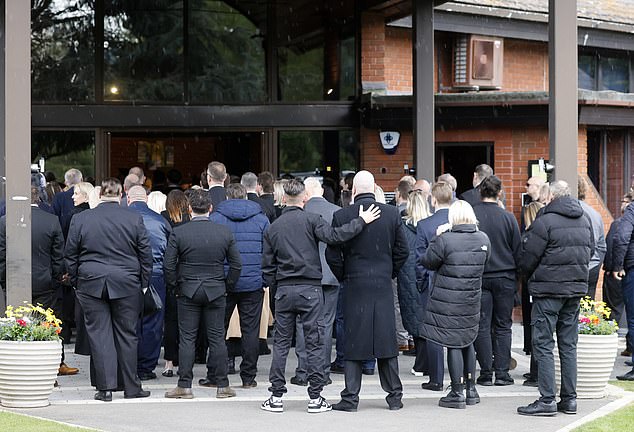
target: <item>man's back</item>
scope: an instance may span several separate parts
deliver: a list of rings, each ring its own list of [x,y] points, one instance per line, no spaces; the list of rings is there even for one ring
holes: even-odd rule
[[[328,224],[332,224],[333,214],[342,208],[327,201],[324,197],[313,197],[306,202],[304,208],[306,212],[320,215]],[[326,244],[320,241],[319,246],[319,250],[322,269],[322,285],[338,285],[338,281],[327,263],[325,258]]]

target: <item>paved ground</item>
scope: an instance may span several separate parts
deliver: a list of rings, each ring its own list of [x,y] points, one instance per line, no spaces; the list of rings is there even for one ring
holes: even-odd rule
[[[522,374],[528,371],[528,359],[521,350],[521,339],[516,337],[512,355],[518,360],[518,368],[511,372],[516,381],[516,385],[504,387],[479,387],[482,403],[464,410],[439,409],[437,401],[445,393],[425,391],[419,387],[423,379],[409,374],[414,357],[400,356],[399,361],[404,390],[404,409],[397,412],[389,412],[377,376],[364,376],[360,407],[357,413],[306,414],[307,395],[305,387],[289,385],[289,392],[285,397],[285,412],[280,415],[259,410],[260,403],[268,397],[267,378],[271,355],[259,358],[258,388],[246,390],[236,387],[238,397],[226,400],[216,400],[214,390],[194,386],[195,399],[190,401],[168,400],[163,397],[164,392],[176,385],[177,379],[160,377],[162,366],[157,367],[158,379],[144,382],[144,388],[152,391],[151,398],[140,400],[124,400],[122,393],[116,393],[112,404],[92,400],[94,390],[89,386],[87,358],[72,354],[72,346],[67,346],[67,364],[82,368],[78,376],[59,378],[60,387],[53,392],[50,407],[37,409],[15,411],[40,417],[110,431],[225,431],[258,431],[268,429],[272,432],[290,430],[313,431],[345,431],[356,430],[405,431],[423,429],[431,431],[496,431],[500,430],[545,432],[564,430],[570,425],[620,403],[622,392],[613,386],[606,399],[579,401],[579,412],[576,416],[560,415],[550,418],[533,418],[516,415],[516,407],[532,402],[538,397],[537,389],[522,386]],[[325,388],[323,396],[335,403],[344,384],[342,375],[332,375],[333,383]],[[618,357],[613,375],[625,372],[624,357]],[[291,355],[287,369],[287,380],[291,377],[296,361]],[[195,365],[195,380],[204,376],[204,365]],[[240,386],[239,375],[231,375],[231,385]],[[519,337],[521,327],[513,329]],[[445,385],[450,380],[446,374]]]

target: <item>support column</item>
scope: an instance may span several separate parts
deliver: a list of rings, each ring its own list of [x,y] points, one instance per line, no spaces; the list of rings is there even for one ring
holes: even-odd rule
[[[434,107],[434,39],[433,10],[434,2],[426,0],[413,0],[413,14],[412,18],[413,26],[413,111],[414,115],[413,124],[416,171],[417,179],[425,178],[431,182],[435,181],[435,130]]]
[[[31,301],[31,217],[30,194],[31,131],[30,34],[31,27],[30,18],[30,2],[21,0],[5,0],[4,93],[4,106],[11,108],[5,110],[4,123],[4,150],[7,183],[6,188],[6,230],[7,304],[18,305],[23,301]]]
[[[550,163],[555,165],[554,176],[556,180],[565,180],[569,185],[573,196],[577,196],[578,133],[578,99],[577,80],[578,74],[577,51],[577,0],[549,0],[549,129]]]

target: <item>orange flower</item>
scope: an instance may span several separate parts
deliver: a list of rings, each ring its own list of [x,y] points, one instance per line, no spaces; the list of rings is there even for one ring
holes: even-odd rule
[[[61,333],[61,329],[60,328],[56,328],[55,333],[59,335]]]
[[[50,326],[51,325],[47,322],[43,322],[41,325],[42,327],[49,328]]]

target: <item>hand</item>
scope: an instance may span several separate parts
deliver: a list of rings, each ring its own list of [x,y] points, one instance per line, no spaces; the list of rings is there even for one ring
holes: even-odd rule
[[[622,277],[626,274],[625,270],[621,270],[618,272],[614,272],[612,273],[615,279],[620,280],[618,281],[622,280]]]
[[[436,235],[438,236],[445,232],[450,230],[451,228],[451,224],[447,223],[441,225],[437,227]]]
[[[371,204],[368,209],[364,211],[362,205],[359,206],[359,216],[364,220],[366,224],[368,224],[379,218],[381,211],[379,207],[374,204]]]

